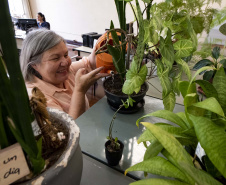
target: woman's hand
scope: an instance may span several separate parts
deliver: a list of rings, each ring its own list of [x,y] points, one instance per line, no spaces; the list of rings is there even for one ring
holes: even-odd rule
[[[99,79],[104,77],[109,76],[109,74],[103,73],[98,73],[105,67],[100,67],[94,70],[91,69],[90,64],[86,69],[84,68],[79,69],[76,74],[75,77],[75,84],[74,91],[80,92],[85,94],[92,84],[93,84]]]
[[[97,45],[95,45],[93,49],[91,54],[88,56],[88,60],[90,61],[91,67],[92,69],[96,69],[96,57],[95,52],[97,48]]]

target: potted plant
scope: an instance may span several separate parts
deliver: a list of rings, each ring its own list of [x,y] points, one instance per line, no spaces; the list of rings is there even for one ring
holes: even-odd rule
[[[119,164],[119,162],[121,159],[124,147],[124,146],[123,142],[118,139],[117,137],[113,138],[112,133],[114,122],[116,118],[117,113],[124,107],[127,108],[133,103],[133,100],[129,97],[126,102],[122,102],[118,109],[114,114],[111,121],[109,128],[109,136],[107,136],[108,141],[106,142],[105,143],[105,153],[107,161],[110,166],[115,166]]]
[[[117,137],[113,138],[112,134],[113,124],[114,126],[114,121],[118,112],[124,105],[123,103],[114,114],[109,127],[109,136],[107,136],[108,141],[106,142],[105,143],[105,154],[107,161],[110,166],[114,166],[118,165],[120,160],[121,160],[123,151],[124,145]]]
[[[216,46],[217,47],[214,47],[212,51],[210,56],[197,62],[192,69],[197,70],[205,66],[212,66],[217,69],[219,69],[222,65],[225,69],[226,65],[226,60],[222,55],[221,57],[220,50],[221,50],[220,47]],[[212,81],[214,76],[216,72],[216,70],[211,70],[207,71],[203,71],[202,73],[199,74],[203,74],[203,80],[210,81],[210,82]]]
[[[113,32],[119,30],[114,28],[112,23],[111,28],[108,32],[110,32],[113,39],[113,43],[106,42],[101,51],[96,52],[101,52],[108,51],[112,56],[115,67],[119,74],[123,75],[126,71],[125,80],[123,76],[119,77],[122,81],[122,92],[127,95],[133,97],[132,94],[138,93],[143,83],[152,77],[154,69],[149,70],[149,74],[147,76],[148,70],[147,65],[143,63],[144,56],[149,57],[151,63],[157,66],[157,75],[161,83],[162,89],[162,96],[165,109],[173,111],[175,103],[175,95],[179,93],[179,82],[181,78],[182,72],[186,73],[189,79],[191,78],[190,70],[186,62],[187,58],[189,58],[196,49],[197,45],[197,35],[194,31],[189,12],[184,9],[178,9],[174,8],[175,11],[168,12],[168,17],[163,17],[161,11],[164,3],[157,4],[152,1],[144,1],[145,5],[145,9],[142,12],[138,1],[136,1],[136,16],[139,27],[138,35],[131,37],[125,31],[124,33],[126,40],[121,40],[121,45],[117,38],[117,34]],[[126,64],[123,58],[123,47],[129,40],[133,43],[132,47],[136,49],[133,59],[128,69],[125,66]],[[123,19],[125,12],[126,1],[115,1],[120,20],[120,25],[125,25],[125,18]],[[143,12],[146,12],[147,15],[145,20]],[[111,84],[112,88],[112,79],[107,79]],[[176,62],[177,67],[173,67]],[[171,9],[174,5],[170,5]],[[117,69],[124,69],[120,71]],[[120,103],[116,106],[119,107]],[[130,44],[128,46],[129,49]]]
[[[34,120],[34,115],[44,111],[46,117],[36,116],[36,120],[39,124],[41,119],[44,119],[46,123],[44,127],[50,126],[46,118],[48,116],[45,106],[40,109],[38,107],[39,102],[37,100],[44,102],[45,97],[40,97],[37,90],[34,90],[35,97],[31,98],[32,106],[30,104],[27,92],[20,68],[18,52],[16,46],[12,22],[9,12],[8,1],[4,0],[0,2],[0,20],[1,24],[0,37],[1,52],[0,57],[0,152],[17,142],[21,145],[27,162],[31,172],[29,176],[33,178],[32,180],[23,183],[30,184],[47,184],[45,183],[54,184],[78,184],[80,183],[82,168],[82,156],[79,144],[79,128],[76,126],[74,121],[66,114],[57,110],[49,109],[51,119],[56,118],[57,124],[62,125],[69,130],[68,137],[68,142],[63,153],[57,162],[51,167],[43,172],[47,164],[43,157],[42,152],[43,148],[42,145],[52,145],[55,141],[59,141],[57,135],[50,135],[56,130],[52,129],[48,130],[50,138],[50,142],[42,135],[35,136],[32,129],[32,123]],[[0,177],[0,184],[3,179],[5,177]],[[68,177],[63,178],[64,174]],[[31,109],[31,107],[36,108],[38,109]],[[45,128],[40,127],[41,130]],[[76,170],[77,175],[74,174]]]
[[[156,116],[170,121],[177,124],[177,127],[171,125],[167,123],[155,123],[155,124],[144,122],[141,123],[148,129],[139,137],[138,142],[150,142],[144,156],[144,161],[133,166],[126,170],[126,174],[129,171],[143,171],[146,173],[151,173],[167,177],[171,177],[171,179],[145,179],[131,184],[221,184],[221,183],[225,184],[226,180],[225,159],[226,149],[226,136],[225,131],[226,121],[225,117],[226,109],[225,105],[226,101],[224,94],[226,81],[226,76],[223,68],[222,67],[217,71],[212,84],[203,80],[195,80],[195,78],[200,72],[214,68],[209,67],[205,67],[198,70],[191,81],[184,81],[180,83],[180,88],[181,92],[184,97],[185,112],[174,113],[164,110],[151,113],[145,116]],[[205,100],[199,102],[195,86],[196,82],[203,87],[204,91],[208,96]],[[184,148],[184,146],[193,145],[197,146],[195,154],[191,156]],[[165,158],[158,156],[157,155],[161,152]],[[143,117],[137,120],[137,125],[139,122]]]

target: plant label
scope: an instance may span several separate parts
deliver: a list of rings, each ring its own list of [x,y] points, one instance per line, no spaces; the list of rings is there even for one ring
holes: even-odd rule
[[[9,184],[29,174],[30,172],[25,159],[24,154],[21,147],[19,143],[17,143],[15,144],[10,146],[4,149],[0,150],[0,184],[8,185]]]

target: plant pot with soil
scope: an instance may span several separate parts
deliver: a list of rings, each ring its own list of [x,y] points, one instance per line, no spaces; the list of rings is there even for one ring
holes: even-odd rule
[[[123,84],[121,82],[119,75],[112,75],[112,76],[108,78],[104,81],[103,85],[105,92],[106,97],[107,95],[107,101],[110,106],[111,109],[115,111],[119,108],[122,103],[122,100],[124,103],[128,99],[128,95],[127,95],[122,92],[122,88]],[[146,81],[144,84],[143,83],[140,90],[137,94],[135,93],[134,93],[130,95],[131,97],[135,102],[133,102],[133,106],[129,106],[128,108],[123,107],[117,112],[122,113],[133,113],[138,111],[143,107],[145,103],[144,98],[149,87]]]
[[[66,113],[56,109],[48,108],[48,111],[50,115],[50,119],[52,122],[56,122],[56,124],[61,125],[68,130],[66,146],[62,149],[57,149],[62,151],[61,152],[55,151],[49,154],[53,156],[53,157],[57,157],[57,155],[60,155],[57,160],[53,159],[55,161],[52,165],[46,170],[39,175],[30,180],[22,182],[15,183],[15,184],[26,185],[39,185],[50,184],[59,185],[63,184],[68,185],[79,185],[80,183],[82,173],[83,165],[82,153],[79,145],[80,131],[74,120]]]
[[[112,131],[115,119],[117,114],[120,110],[122,108],[125,106],[127,106],[128,105],[124,103],[123,105],[122,103],[114,114],[109,127],[109,136],[107,136],[108,141],[106,142],[105,143],[105,154],[107,161],[110,166],[114,166],[118,165],[120,160],[121,160],[124,147],[124,145],[117,137],[113,138],[112,133]]]

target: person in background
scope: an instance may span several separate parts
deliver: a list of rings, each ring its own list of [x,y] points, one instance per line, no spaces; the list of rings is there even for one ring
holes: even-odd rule
[[[56,108],[65,112],[75,119],[85,112],[89,107],[89,105],[86,93],[90,86],[94,84],[100,78],[108,76],[109,74],[99,73],[104,67],[96,68],[95,48],[93,51],[88,57],[84,57],[79,61],[71,63],[71,59],[68,55],[68,49],[64,39],[53,31],[45,29],[37,29],[30,31],[23,42],[20,58],[20,63],[22,72],[26,85],[29,96],[31,96],[31,91],[34,87],[38,87],[44,94],[47,100],[47,107]]]
[[[44,28],[42,27],[49,29],[50,29],[50,24],[47,22],[46,21],[44,14],[43,15],[40,11],[37,15],[37,20],[39,29],[40,28]]]

